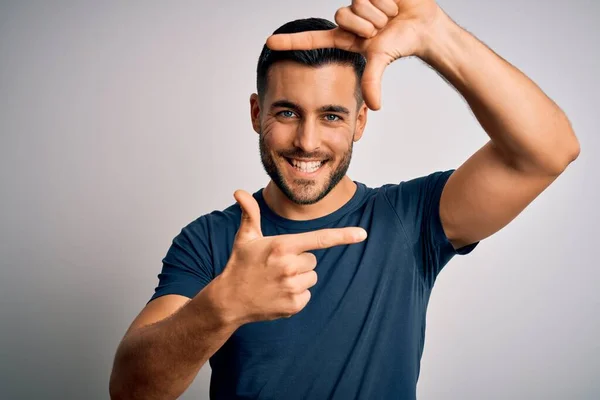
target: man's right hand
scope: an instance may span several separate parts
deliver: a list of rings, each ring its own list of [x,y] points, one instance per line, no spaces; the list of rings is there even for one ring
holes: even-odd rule
[[[241,189],[233,194],[242,210],[241,223],[235,238],[230,259],[219,278],[226,288],[227,296],[227,309],[233,314],[229,317],[241,324],[258,321],[289,317],[301,311],[307,304],[312,296],[308,289],[317,284],[317,274],[314,270],[317,264],[316,257],[307,251],[361,242],[366,238],[367,234],[365,230],[359,227],[325,229],[303,233],[264,237],[261,228],[260,208],[253,196]]]

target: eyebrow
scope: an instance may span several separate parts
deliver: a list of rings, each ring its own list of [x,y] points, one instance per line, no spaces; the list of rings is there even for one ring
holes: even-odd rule
[[[339,105],[330,104],[322,106],[317,110],[320,112],[330,112],[339,113],[347,115],[351,115],[349,109],[343,106]],[[304,111],[302,107],[288,100],[279,100],[271,103],[271,108],[287,108],[292,109],[298,111]]]

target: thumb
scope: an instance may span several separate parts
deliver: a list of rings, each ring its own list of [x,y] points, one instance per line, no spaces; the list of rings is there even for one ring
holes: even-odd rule
[[[249,241],[262,237],[260,213],[260,208],[257,202],[253,196],[247,192],[242,190],[238,190],[234,193],[234,197],[240,206],[242,211],[241,218],[241,222],[236,236],[236,240]]]
[[[381,106],[381,83],[384,71],[389,63],[389,57],[384,54],[376,54],[367,56],[367,60],[361,83],[361,87],[365,102],[368,107],[373,110],[378,110]]]

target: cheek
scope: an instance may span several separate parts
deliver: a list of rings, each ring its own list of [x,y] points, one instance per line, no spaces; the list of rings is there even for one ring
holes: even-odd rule
[[[280,149],[288,149],[293,138],[293,129],[292,129],[284,124],[279,123],[273,118],[268,118],[263,123],[261,128],[264,142],[269,148]]]
[[[327,136],[326,141],[329,148],[337,154],[342,154],[348,151],[351,145],[352,141],[352,132],[345,130],[339,130],[332,134]]]
[[[288,124],[282,123],[271,117],[267,117],[263,121],[261,128],[264,143],[266,147],[275,151],[292,149],[296,133],[296,128],[294,124]],[[346,125],[334,127],[328,126],[323,127],[320,132],[322,141],[321,151],[336,158],[341,158],[349,149],[352,142],[353,132],[352,127]]]
[[[262,130],[263,134],[267,134],[271,132],[272,131],[274,126],[274,122],[275,122],[273,118],[265,118],[265,119],[261,121],[261,132]]]

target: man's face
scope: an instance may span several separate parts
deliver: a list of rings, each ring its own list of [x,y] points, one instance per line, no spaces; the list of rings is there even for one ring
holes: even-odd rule
[[[269,69],[268,87],[261,105],[255,95],[252,99],[252,116],[255,129],[259,134],[259,146],[262,163],[267,173],[280,190],[293,202],[299,204],[314,204],[327,195],[346,174],[351,160],[353,142],[361,138],[366,120],[366,105],[357,106],[356,95],[356,76],[352,67],[332,64],[314,68],[290,62],[279,62]]]

